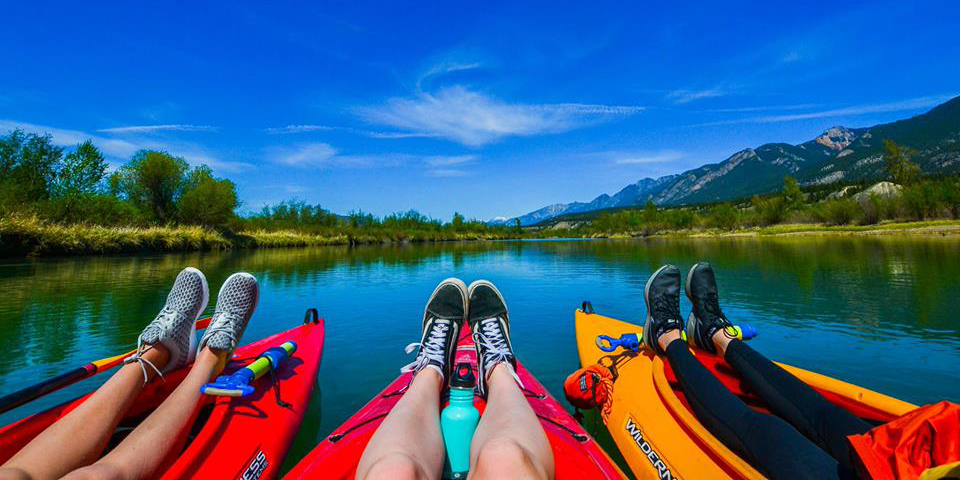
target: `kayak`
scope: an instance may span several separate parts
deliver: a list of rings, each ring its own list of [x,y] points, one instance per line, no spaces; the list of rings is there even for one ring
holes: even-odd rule
[[[306,319],[304,324],[237,348],[232,361],[224,368],[224,376],[239,370],[266,350],[293,341],[296,345],[296,351],[282,363],[273,375],[265,375],[254,382],[255,392],[246,396],[203,396],[203,404],[189,436],[185,449],[160,478],[167,479],[196,478],[227,478],[268,479],[276,476],[306,410],[307,402],[315,383],[323,348],[325,328],[323,320],[314,315]],[[0,464],[6,461],[43,430],[87,399],[88,394],[0,428]],[[189,366],[164,374],[164,381],[154,381],[147,385],[118,427],[108,446],[114,446],[168,396],[186,376]],[[289,406],[281,406],[279,399]]]
[[[517,371],[530,405],[538,416],[550,442],[555,460],[556,478],[576,480],[626,478],[623,474],[596,442],[564,408],[519,361]],[[323,440],[286,475],[284,479],[319,478],[353,478],[360,458],[368,442],[385,417],[402,396],[413,377],[411,372],[403,373],[376,396]],[[456,363],[470,362],[476,372],[476,354],[469,326],[464,325],[457,347]],[[483,413],[486,401],[475,395],[474,405]]]
[[[668,362],[646,349],[637,352],[621,349],[611,352],[602,351],[597,344],[598,334],[618,338],[625,333],[642,333],[642,326],[593,313],[586,301],[584,307],[575,311],[576,338],[582,368],[597,363],[606,366],[615,365],[616,376],[613,382],[612,400],[605,423],[607,428],[633,473],[640,479],[701,478],[728,478],[749,479],[764,478],[759,472],[725,446],[696,419]],[[871,423],[887,422],[912,410],[918,406],[849,383],[802,369],[779,363],[782,367],[816,389],[831,401]],[[745,385],[721,356],[698,350],[692,350],[698,359],[732,391],[752,407],[761,411],[767,411],[758,397],[744,390]]]

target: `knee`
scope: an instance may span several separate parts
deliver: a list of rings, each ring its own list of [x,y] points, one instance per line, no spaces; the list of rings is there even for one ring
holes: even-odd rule
[[[482,446],[478,452],[475,464],[472,468],[475,478],[531,478],[544,479],[550,476],[543,466],[537,464],[528,450],[512,439],[504,438],[492,439]]]
[[[32,480],[32,477],[25,471],[18,468],[12,467],[7,468],[0,468],[0,480]]]
[[[70,473],[63,477],[63,480],[124,480],[125,476],[121,470],[109,464],[95,464],[81,468]]]
[[[414,458],[404,453],[391,453],[383,457],[372,464],[362,477],[363,480],[395,479],[396,480],[419,480],[429,478]]]

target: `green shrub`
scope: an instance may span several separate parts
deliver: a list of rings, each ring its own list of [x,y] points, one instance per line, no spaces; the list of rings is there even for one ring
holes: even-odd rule
[[[862,211],[860,205],[854,200],[847,198],[825,201],[819,207],[820,217],[823,222],[832,225],[847,225],[852,223],[862,215]]]
[[[724,203],[715,206],[710,209],[705,220],[706,227],[726,230],[732,230],[736,228],[738,224],[738,211],[732,204]]]

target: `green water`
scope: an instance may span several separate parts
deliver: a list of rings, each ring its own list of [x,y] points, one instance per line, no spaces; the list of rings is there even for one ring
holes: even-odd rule
[[[685,270],[697,260],[710,260],[717,270],[724,310],[736,321],[753,324],[761,333],[752,345],[776,359],[849,381],[919,404],[945,399],[960,401],[960,325],[957,306],[960,301],[960,243],[952,238],[800,238],[796,239],[754,239],[539,241],[358,247],[20,260],[0,261],[0,351],[5,361],[0,372],[0,395],[82,363],[131,349],[139,332],[161,306],[171,282],[182,267],[192,265],[204,270],[214,292],[230,273],[246,269],[261,281],[261,301],[243,340],[254,340],[299,324],[307,307],[317,307],[327,321],[326,346],[315,395],[291,456],[300,457],[395,377],[400,367],[411,360],[402,347],[418,339],[423,304],[437,282],[448,276],[491,279],[502,289],[511,310],[513,343],[519,356],[556,397],[562,397],[562,379],[578,366],[573,327],[573,310],[586,298],[603,314],[639,322],[645,314],[641,290],[649,274],[663,263],[673,263]],[[103,374],[1,416],[1,425],[89,390],[105,380]]]

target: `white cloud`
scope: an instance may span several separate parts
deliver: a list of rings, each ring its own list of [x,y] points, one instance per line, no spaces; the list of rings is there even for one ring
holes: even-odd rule
[[[89,139],[107,156],[120,161],[126,161],[138,151],[144,149],[164,150],[174,155],[182,157],[193,165],[206,164],[215,170],[226,171],[240,171],[254,168],[250,163],[224,161],[206,151],[204,148],[192,143],[172,141],[161,141],[154,138],[142,138],[134,136],[126,136],[119,138],[112,136],[107,137],[90,134],[86,132],[0,119],[0,131],[20,129],[26,132],[38,134],[49,134],[54,144],[61,146],[74,146]]]
[[[470,175],[470,172],[465,170],[459,169],[432,169],[427,171],[427,175],[435,177],[442,177],[446,178],[457,177],[461,177]]]
[[[561,132],[596,123],[634,114],[643,110],[643,107],[598,105],[570,103],[564,104],[515,104],[505,102],[460,86],[452,86],[441,89],[435,93],[420,92],[410,98],[391,98],[382,106],[361,108],[357,111],[367,121],[396,128],[397,134],[406,135],[442,137],[471,146],[478,146],[495,141],[506,136],[525,136]]]
[[[781,122],[820,118],[863,115],[873,113],[891,112],[933,107],[949,99],[954,95],[941,95],[939,96],[931,96],[886,103],[862,105],[798,114],[776,115],[754,117],[748,121],[762,123]]]
[[[956,94],[921,97],[892,102],[861,105],[803,113],[772,115],[760,115],[728,120],[690,125],[691,126],[708,126],[744,123],[773,123],[836,117],[849,117],[877,113],[894,112],[929,108],[940,104],[956,96]]]
[[[175,124],[167,124],[165,125],[153,125],[131,126],[107,128],[96,130],[100,132],[111,133],[149,133],[163,131],[217,131],[219,127],[199,125]]]
[[[437,167],[445,166],[460,165],[472,162],[480,158],[476,155],[461,155],[459,156],[432,156],[425,159],[426,164],[430,166]]]
[[[318,125],[289,125],[282,127],[273,127],[264,129],[264,131],[270,134],[280,134],[299,133],[315,131],[323,131],[332,130],[333,127]]]
[[[619,164],[637,164],[660,163],[671,162],[685,158],[686,155],[681,152],[669,150],[664,150],[657,152],[648,152],[644,153],[638,152],[631,153],[619,152],[612,152],[608,154],[614,158],[614,163]]]
[[[300,167],[307,166],[322,166],[329,163],[332,158],[338,153],[336,149],[325,143],[317,142],[315,143],[306,143],[291,147],[275,147],[269,150],[268,157],[274,162],[290,166],[296,166]]]
[[[706,112],[719,113],[743,113],[767,111],[788,110],[799,110],[815,108],[820,105],[815,104],[796,104],[792,105],[766,106],[747,107],[727,108],[703,110]]]
[[[718,97],[729,95],[729,92],[716,88],[701,90],[675,90],[668,93],[666,97],[676,104],[683,104],[702,99]]]

